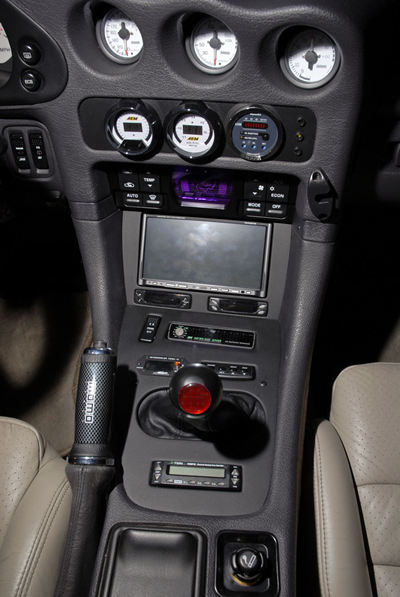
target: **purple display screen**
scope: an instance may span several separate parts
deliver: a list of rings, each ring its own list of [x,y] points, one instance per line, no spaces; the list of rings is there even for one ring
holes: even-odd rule
[[[224,178],[220,178],[214,175],[210,176],[199,177],[192,173],[178,172],[174,176],[174,183],[176,196],[181,204],[187,202],[200,202],[213,203],[225,206],[229,204],[232,196],[232,183]]]

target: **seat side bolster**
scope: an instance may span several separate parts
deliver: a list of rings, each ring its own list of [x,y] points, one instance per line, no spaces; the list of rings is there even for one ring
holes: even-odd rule
[[[347,458],[343,446],[335,429],[328,421],[323,421],[317,428],[314,453],[314,501],[316,521],[316,537],[321,595],[325,597],[370,597],[372,593],[358,506],[353,482]]]
[[[57,581],[68,525],[71,503],[71,490],[65,474],[65,462],[51,452],[44,455],[43,464],[38,473],[15,510],[0,551],[0,596],[5,597],[52,597]]]

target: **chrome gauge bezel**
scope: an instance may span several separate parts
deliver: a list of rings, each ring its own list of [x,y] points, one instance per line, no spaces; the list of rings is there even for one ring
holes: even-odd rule
[[[341,55],[339,47],[329,34],[322,30],[309,27],[296,28],[298,29],[287,38],[283,51],[280,57],[280,65],[283,73],[290,82],[298,87],[305,89],[316,89],[324,86],[332,80],[338,71],[341,61]],[[314,33],[324,37],[325,37],[335,51],[335,60],[332,68],[329,73],[319,80],[312,82],[308,82],[301,79],[295,74],[289,64],[289,62],[291,55],[291,50],[296,42],[300,37],[308,34],[311,35]]]
[[[126,65],[134,63],[138,61],[143,51],[144,43],[142,34],[139,27],[133,19],[129,17],[118,8],[111,8],[103,17],[96,22],[96,37],[100,48],[107,58],[117,63]],[[126,20],[128,22],[134,25],[137,29],[141,38],[141,47],[137,54],[126,58],[114,52],[110,46],[106,38],[105,28],[113,13],[120,13]]]
[[[226,26],[223,22],[213,17],[204,17],[197,22],[193,27],[189,36],[186,38],[185,43],[187,54],[192,64],[202,72],[213,75],[217,75],[225,73],[234,68],[239,59],[239,52],[240,54],[239,45],[236,36],[230,28]],[[235,38],[237,43],[236,52],[232,60],[226,65],[222,67],[217,67],[215,68],[208,66],[199,60],[195,50],[195,42],[196,34],[199,30],[207,21],[214,21],[232,34]]]
[[[160,119],[155,110],[149,105],[140,100],[131,99],[133,100],[124,100],[113,106],[106,115],[105,122],[105,130],[106,136],[111,146],[126,157],[137,160],[147,159],[155,154],[161,147],[163,140],[163,131]],[[129,133],[124,139],[119,129],[118,131],[118,124],[123,116],[132,115],[133,119],[138,121],[138,116],[147,122],[149,137],[149,145],[142,147],[137,146],[134,139],[129,139]]]

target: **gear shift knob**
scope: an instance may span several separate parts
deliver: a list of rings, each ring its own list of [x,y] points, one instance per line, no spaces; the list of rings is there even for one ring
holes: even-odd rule
[[[191,425],[202,429],[207,428],[207,422],[210,416],[218,406],[222,397],[222,384],[216,373],[208,367],[199,363],[187,365],[179,369],[172,377],[169,388],[169,395],[171,400],[174,405]]]

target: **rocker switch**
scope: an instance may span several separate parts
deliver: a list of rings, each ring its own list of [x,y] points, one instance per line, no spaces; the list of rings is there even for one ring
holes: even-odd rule
[[[139,337],[139,341],[151,343],[154,339],[161,319],[161,316],[149,315],[146,319],[143,327]]]

